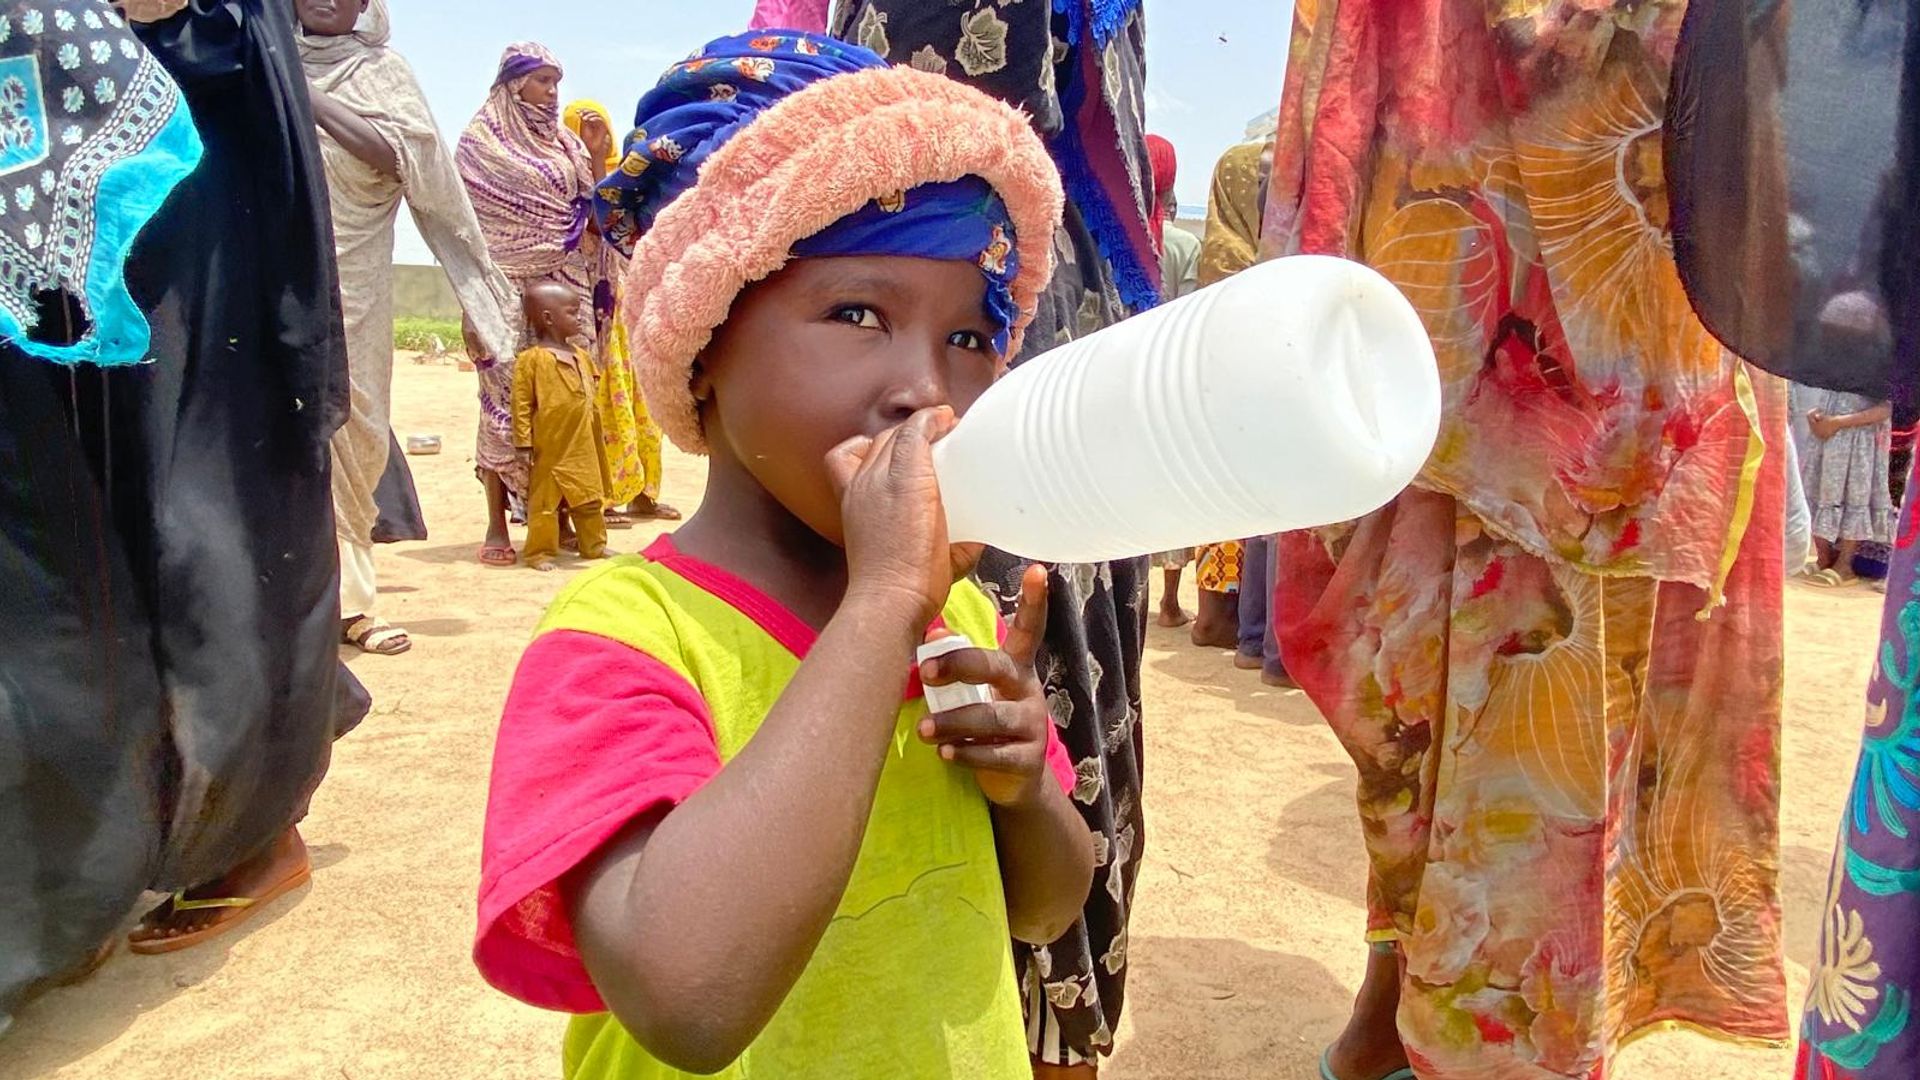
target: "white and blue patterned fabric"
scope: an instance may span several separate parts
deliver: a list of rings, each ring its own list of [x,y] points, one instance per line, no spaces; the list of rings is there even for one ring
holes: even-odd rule
[[[125,263],[137,235],[201,158],[202,146],[177,84],[131,33],[122,16],[105,0],[20,0],[0,9],[0,337],[30,355],[57,363],[129,364],[148,359],[151,330],[124,283]],[[44,293],[64,292],[76,303],[85,323],[71,327],[38,327]]]

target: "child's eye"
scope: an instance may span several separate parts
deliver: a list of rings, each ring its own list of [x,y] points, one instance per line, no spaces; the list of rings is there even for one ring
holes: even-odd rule
[[[884,329],[878,313],[871,308],[863,305],[844,305],[835,309],[830,316],[832,320],[867,329]]]
[[[991,351],[991,343],[984,335],[975,331],[958,331],[949,336],[948,342],[950,346],[966,349],[972,351]]]

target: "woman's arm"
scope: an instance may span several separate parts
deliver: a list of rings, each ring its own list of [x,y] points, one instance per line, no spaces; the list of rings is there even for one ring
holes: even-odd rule
[[[353,156],[385,176],[397,180],[402,179],[397,152],[369,121],[317,88],[310,86],[310,95],[317,125]]]
[[[1883,402],[1865,410],[1829,418],[1835,426],[1842,429],[1873,426],[1889,420],[1891,416],[1891,402]]]
[[[845,499],[850,585],[844,601],[752,739],[710,782],[659,820],[635,823],[566,884],[580,954],[606,1005],[648,1051],[675,1068],[710,1073],[737,1059],[777,1011],[804,969],[836,911],[858,855],[900,704],[900,668],[940,605],[952,573],[930,462],[930,439],[952,414],[928,411],[874,441],[849,483],[844,460],[835,469],[848,491]]]
[[[1891,418],[1891,402],[1883,402],[1868,409],[1848,414],[1830,415],[1818,409],[1809,412],[1807,419],[1810,430],[1815,437],[1823,441],[1830,439],[1842,430],[1876,425]]]

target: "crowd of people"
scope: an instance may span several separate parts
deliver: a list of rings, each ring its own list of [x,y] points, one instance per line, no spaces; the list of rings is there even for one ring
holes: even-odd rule
[[[331,753],[371,707],[340,650],[396,657],[414,644],[377,612],[376,544],[425,534],[391,424],[394,231],[403,204],[453,286],[476,375],[480,564],[541,570],[612,555],[611,530],[681,515],[660,499],[662,438],[708,461],[699,511],[646,548],[571,579],[542,620],[504,703],[487,809],[473,961],[500,992],[569,1014],[565,1076],[1097,1076],[1126,1007],[1129,921],[1146,841],[1142,669],[1150,619],[1310,697],[1355,763],[1366,868],[1365,977],[1322,1080],[1601,1076],[1626,1041],[1667,1024],[1764,1043],[1790,1039],[1778,875],[1785,580],[1839,588],[1876,560],[1889,567],[1886,645],[1803,1030],[1802,1075],[1892,1080],[1920,1053],[1908,1006],[1920,986],[1920,711],[1910,708],[1920,603],[1893,442],[1900,397],[1798,367],[1795,386],[1742,358],[1701,280],[1675,166],[1667,88],[1720,0],[1594,18],[1426,0],[1362,10],[1299,0],[1280,112],[1217,160],[1203,227],[1176,222],[1177,152],[1145,129],[1146,11],[1140,0],[841,0],[763,0],[745,32],[708,43],[640,93],[631,129],[597,101],[565,102],[563,61],[532,41],[506,47],[486,98],[451,148],[390,36],[389,0],[34,0],[0,15],[0,66],[38,63],[93,156],[0,141],[0,171],[51,162],[0,229],[36,272],[0,283],[0,529],[0,1034],[19,1003],[98,968],[143,892],[164,893],[129,937],[133,952],[172,952],[218,937],[313,873],[298,827]],[[1007,368],[1275,256],[1337,254],[1377,268],[1415,305],[1433,337],[1447,401],[1438,444],[1417,485],[1363,520],[1102,564],[1046,565],[947,538],[930,448]],[[1805,347],[1897,367],[1915,346],[1920,275],[1857,271],[1797,315]],[[991,688],[990,701],[931,713],[925,698],[962,683]]]

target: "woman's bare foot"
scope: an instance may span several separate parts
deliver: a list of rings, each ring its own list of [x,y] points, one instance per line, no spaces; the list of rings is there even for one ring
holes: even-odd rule
[[[1191,640],[1195,646],[1206,648],[1237,649],[1239,640],[1238,611],[1237,597],[1232,594],[1207,591],[1200,592],[1199,610],[1192,623]]]
[[[172,897],[149,912],[128,938],[134,951],[147,953],[173,950],[232,928],[265,902],[305,882],[310,875],[311,865],[307,849],[297,829],[289,826],[263,853],[240,864],[217,880],[186,890],[183,898],[189,901],[235,898],[254,901],[249,905],[211,907],[203,909],[177,909]],[[178,940],[191,937],[197,940],[192,942]]]
[[[1180,604],[1177,597],[1170,597],[1159,606],[1156,622],[1160,627],[1172,629],[1188,625],[1193,619]]]
[[[1398,1033],[1396,1016],[1399,1004],[1400,967],[1397,951],[1387,951],[1377,946],[1370,951],[1366,973],[1347,1026],[1328,1050],[1326,1062],[1336,1080],[1375,1080],[1409,1067],[1409,1059]]]

